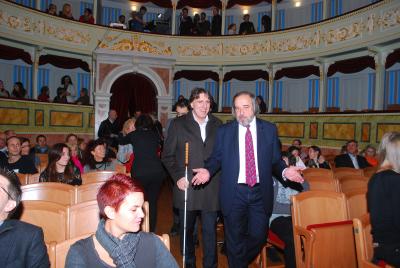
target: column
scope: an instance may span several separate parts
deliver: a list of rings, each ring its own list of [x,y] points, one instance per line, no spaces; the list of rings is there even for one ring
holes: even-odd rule
[[[106,119],[108,116],[109,107],[110,103],[110,98],[112,94],[105,92],[94,92],[95,106],[95,127],[94,131],[95,131],[94,135],[97,140],[97,135],[98,129],[102,121]]]
[[[277,0],[272,0],[271,3],[271,31],[274,31],[276,28],[276,16],[277,4]]]
[[[93,16],[96,24],[100,24],[100,22],[98,20],[98,0],[93,0]],[[40,0],[36,0],[38,1]]]
[[[375,82],[375,89],[374,106],[374,110],[383,110],[384,108],[384,99],[385,71],[386,71],[385,66],[386,60],[388,53],[383,51],[379,51],[374,55],[375,65],[375,75],[376,73]]]
[[[219,70],[219,80],[218,97],[218,111],[221,112],[222,112],[222,108],[223,92],[223,83],[224,73],[222,65]]]
[[[36,47],[34,50],[33,56],[32,58],[34,59],[32,67],[32,79],[33,89],[32,87],[33,94],[31,97],[36,100],[39,94],[38,82],[39,66],[39,60],[41,49],[42,48]]]
[[[328,14],[328,0],[323,0],[323,5],[322,3],[323,7],[323,15],[322,13],[323,20],[327,19],[329,17]]]
[[[176,34],[176,14],[177,0],[173,0],[172,3],[173,11],[172,15],[172,19],[171,34],[174,35]]]
[[[36,0],[35,5],[35,9],[40,10],[41,10],[41,0]]]
[[[269,88],[268,93],[268,113],[272,113],[273,111],[273,100],[274,82],[274,78],[275,72],[273,66],[274,65],[271,65],[267,67],[267,69],[269,77],[268,83]]]
[[[222,20],[221,27],[221,35],[224,35],[225,34],[225,30],[226,16],[226,1],[220,1],[222,2],[222,6],[221,19]]]
[[[90,93],[92,94],[89,94],[90,98],[90,102],[91,104],[95,103],[93,101],[94,94],[96,91],[96,75],[97,71],[96,60],[96,56],[93,52],[92,56],[92,60],[90,68],[91,73],[90,88]]]
[[[319,112],[325,112],[326,110],[326,105],[327,85],[327,74],[330,64],[326,62],[320,62],[319,65],[320,78],[319,83],[319,89],[320,87],[319,94]]]

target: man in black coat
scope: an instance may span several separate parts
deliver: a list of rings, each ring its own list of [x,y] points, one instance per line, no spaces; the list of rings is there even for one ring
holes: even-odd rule
[[[108,118],[106,120],[102,121],[99,127],[98,132],[98,137],[106,139],[108,145],[113,146],[111,147],[117,148],[118,146],[118,141],[117,141],[119,130],[116,120],[117,118],[117,113],[115,110],[111,109],[110,110],[108,114]]]
[[[352,168],[361,169],[368,167],[370,165],[364,157],[357,154],[358,152],[358,145],[357,141],[353,140],[349,140],[346,144],[347,153],[336,156],[334,162],[335,160],[335,167],[348,167]]]
[[[211,26],[211,33],[213,36],[217,36],[221,35],[222,19],[221,15],[219,14],[219,10],[217,7],[213,7],[212,12],[213,14]]]
[[[36,226],[17,220],[10,220],[9,217],[18,206],[21,199],[22,193],[19,180],[15,173],[4,169],[0,169],[0,267],[5,268],[17,268],[21,267],[39,268],[50,267],[50,265],[42,229]]]

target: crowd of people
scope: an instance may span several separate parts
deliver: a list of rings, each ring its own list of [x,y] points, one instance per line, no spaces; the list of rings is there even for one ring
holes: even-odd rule
[[[269,228],[286,243],[284,254],[286,267],[295,267],[295,261],[290,205],[290,196],[309,189],[309,184],[302,179],[301,170],[308,168],[319,168],[330,169],[333,163],[326,160],[318,146],[302,147],[301,140],[296,139],[284,150],[279,140],[275,125],[257,118],[257,99],[251,92],[239,92],[234,96],[232,109],[235,120],[225,124],[212,114],[212,99],[210,93],[201,88],[194,88],[189,99],[182,98],[175,104],[176,117],[168,121],[165,135],[158,129],[159,122],[149,115],[137,111],[134,117],[127,120],[121,132],[116,122],[117,112],[111,109],[106,120],[101,123],[98,133],[99,138],[86,142],[73,134],[67,135],[65,142],[48,146],[45,135],[37,135],[35,146],[29,140],[19,137],[11,129],[0,134],[0,167],[16,172],[33,174],[38,172],[35,154],[48,153],[48,165],[40,174],[40,182],[56,182],[78,185],[82,183],[81,174],[92,171],[114,170],[117,163],[124,164],[131,177],[122,174],[114,176],[102,186],[97,197],[102,219],[95,235],[80,241],[72,246],[67,258],[67,268],[80,265],[93,267],[102,262],[124,265],[166,262],[154,267],[176,267],[177,263],[153,235],[139,232],[140,221],[143,217],[142,205],[145,197],[149,204],[150,231],[155,232],[157,223],[157,200],[164,180],[168,177],[172,179],[174,222],[172,230],[181,236],[181,252],[185,251],[185,267],[196,267],[196,256],[195,252],[197,225],[201,225],[203,253],[203,267],[218,267],[216,226],[218,219],[224,221],[225,249],[230,267],[246,267],[261,250]],[[399,176],[400,142],[399,133],[388,133],[382,140],[379,151],[380,161],[373,146],[369,145],[359,154],[357,141],[351,139],[344,145],[343,152],[333,159],[335,167],[349,167],[357,169],[379,165],[381,170],[370,179],[368,195],[374,241],[379,243],[374,255],[377,261],[384,260],[390,264],[398,265],[399,225],[398,196],[395,191],[400,190]],[[0,180],[3,191],[0,222],[8,222],[7,217],[18,203],[18,186],[11,186],[15,180],[13,173],[0,171]],[[120,198],[117,203],[108,197],[110,186]],[[142,255],[149,248],[155,249],[153,258],[147,258]],[[108,253],[107,258],[99,257],[97,244]],[[35,228],[31,227],[38,236],[37,244],[43,240],[43,234]],[[183,225],[184,207],[186,201],[186,226]],[[138,253],[134,257],[128,255],[131,249]],[[190,172],[185,177],[185,161]],[[185,231],[187,237],[184,250],[183,235]],[[385,204],[385,210],[381,210],[381,204]],[[132,225],[123,224],[126,219]],[[43,255],[37,254],[45,262]],[[2,238],[0,225],[0,242]]]
[[[90,105],[90,97],[87,88],[81,88],[79,96],[78,96],[75,88],[69,75],[66,75],[61,78],[61,83],[57,90],[57,94],[54,98],[52,102],[57,103],[64,103],[84,105]],[[7,98],[24,99],[28,99],[27,91],[24,87],[23,83],[19,82],[15,83],[11,92],[11,93],[6,89],[2,80],[0,80],[0,97]],[[51,102],[50,95],[50,90],[48,86],[43,86],[40,90],[40,94],[38,95],[37,100],[43,102]]]

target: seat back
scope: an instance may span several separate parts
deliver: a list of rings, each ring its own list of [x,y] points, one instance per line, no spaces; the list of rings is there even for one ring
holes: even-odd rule
[[[28,176],[29,174],[16,173],[16,174],[18,177],[21,184],[21,185],[25,185],[28,184]]]
[[[309,183],[310,189],[312,191],[328,191],[339,192],[339,185],[338,180],[334,178],[331,178],[315,177],[310,176],[307,178],[304,179]]]
[[[119,172],[113,171],[92,171],[94,172],[89,172],[81,174],[82,182],[82,184],[85,184],[97,182],[104,182],[110,178],[112,176],[118,173]]]
[[[150,232],[150,228],[149,213],[149,205],[148,201],[145,201],[143,205],[143,208],[144,216],[143,220],[141,224],[141,230],[145,232]]]
[[[333,171],[335,177],[340,181],[341,177],[349,175],[351,176],[354,175],[358,175],[362,176],[363,175],[363,171],[362,169],[358,169],[346,167],[342,167],[338,168],[334,168]]]
[[[29,174],[27,178],[27,182],[28,184],[39,183],[39,181],[40,173],[35,173],[37,174]]]
[[[76,203],[86,202],[87,201],[95,200],[97,199],[97,195],[99,188],[105,183],[103,182],[94,182],[96,183],[91,183],[80,185],[82,186],[77,187],[76,199]]]
[[[59,268],[63,268],[65,265],[66,258],[69,250],[72,245],[76,242],[82,239],[84,239],[92,235],[93,234],[86,234],[75,238],[69,239],[56,244],[55,249],[55,256],[54,260],[55,266],[53,267]]]
[[[50,182],[46,182],[42,183],[38,183],[25,185],[21,187],[22,191],[22,200],[39,200],[58,203],[64,205],[70,205],[75,203],[75,187],[67,184]]]
[[[35,154],[40,160],[40,166],[46,168],[48,164],[48,154],[35,153],[37,154]]]
[[[97,230],[97,228],[99,221],[99,210],[97,200],[88,201],[76,204],[69,207],[69,227],[68,239],[70,239],[81,236],[86,234],[93,233]]]
[[[50,265],[51,268],[55,268],[56,266],[56,255],[55,251],[57,243],[55,242],[49,242],[51,243],[46,243],[47,252],[49,257]]]
[[[367,213],[367,200],[366,196],[367,192],[367,188],[359,188],[345,193],[346,197],[348,212],[350,219],[358,218]]]
[[[346,194],[347,192],[358,189],[362,189],[367,188],[368,184],[368,178],[367,178],[362,175],[348,175],[341,177],[339,180],[340,191]]]
[[[31,200],[22,201],[22,212],[20,218],[21,221],[24,221],[40,227],[43,229],[45,242],[48,243],[55,241],[56,242],[60,242],[66,240],[68,236],[68,225],[69,221],[68,216],[68,207],[57,203],[45,201]]]
[[[365,177],[369,179],[377,172],[378,168],[378,166],[374,166],[376,167],[367,167],[363,169],[363,173]]]
[[[308,168],[302,171],[302,172],[305,179],[314,178],[331,179],[335,178],[334,177],[333,171],[329,169],[319,168]]]

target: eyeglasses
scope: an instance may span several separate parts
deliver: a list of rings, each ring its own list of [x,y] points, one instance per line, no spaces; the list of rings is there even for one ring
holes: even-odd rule
[[[14,200],[14,199],[11,195],[4,187],[0,186],[0,187],[7,195],[9,199]]]

